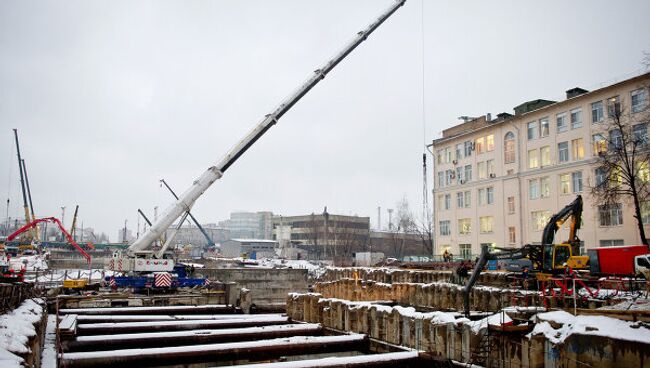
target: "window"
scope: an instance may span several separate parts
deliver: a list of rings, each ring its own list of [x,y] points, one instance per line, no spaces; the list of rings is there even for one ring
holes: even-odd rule
[[[568,174],[561,174],[560,177],[560,193],[562,194],[566,194],[570,193],[570,175]]]
[[[641,145],[647,144],[648,140],[648,134],[647,123],[643,123],[641,124],[637,124],[633,126],[633,136],[636,143],[636,144]]]
[[[624,244],[624,240],[622,239],[614,239],[612,240],[600,240],[599,244],[601,247],[616,246],[623,246]]]
[[[623,224],[623,216],[621,206],[621,204],[614,204],[610,205],[602,205],[598,207],[599,217],[600,226],[617,226]]]
[[[572,153],[573,160],[579,160],[584,158],[584,149],[583,140],[584,139],[580,138],[579,139],[575,139],[571,141]]]
[[[445,194],[445,196],[444,200],[445,206],[444,205],[445,210],[449,210],[451,207],[451,195],[449,194]]]
[[[530,169],[537,168],[539,165],[538,155],[538,151],[537,149],[533,149],[528,151],[528,168]]]
[[[533,180],[529,180],[529,199],[533,200],[539,198],[539,180],[537,179],[531,179]]]
[[[593,153],[595,157],[601,153],[606,153],[607,151],[607,143],[605,138],[600,134],[596,134],[592,136],[593,148]]]
[[[578,172],[574,172],[571,174],[572,180],[573,189],[573,193],[578,193],[583,191],[582,173],[583,172],[579,171]]]
[[[648,182],[650,181],[650,163],[649,163],[645,161],[641,161],[643,162],[638,162],[637,170],[635,174],[635,178],[639,180],[639,181],[643,183]]]
[[[545,117],[539,120],[540,128],[540,138],[546,137],[549,136],[549,130],[550,132],[549,125],[549,118],[547,117]]]
[[[509,243],[512,244],[516,243],[516,234],[515,227],[508,227]]]
[[[485,137],[481,137],[476,139],[475,148],[477,154],[481,154],[481,153],[485,152]]]
[[[479,181],[481,179],[486,179],[487,175],[486,167],[485,162],[478,162],[477,165],[478,177]]]
[[[570,112],[571,129],[574,129],[582,127],[581,109],[575,109]]]
[[[550,151],[550,146],[540,147],[541,164],[542,168],[544,166],[548,166],[551,164]]]
[[[471,249],[471,244],[459,244],[459,256],[463,259],[470,259],[472,258]]]
[[[550,197],[550,178],[548,177],[544,177],[540,178],[540,197],[542,198],[546,198]]]
[[[492,159],[486,161],[487,171],[487,175],[488,177],[492,177],[495,176],[495,168],[494,159]]]
[[[562,142],[558,143],[558,161],[561,163],[568,162],[569,160],[569,155],[568,142]]]
[[[448,147],[444,149],[445,157],[445,161],[446,163],[450,163],[452,160],[452,149],[449,147]]]
[[[465,207],[464,198],[464,193],[462,192],[457,192],[457,208],[463,208]]]
[[[621,111],[620,100],[619,96],[615,96],[607,99],[607,103],[608,115],[610,118],[614,117],[619,116]]]
[[[471,234],[471,219],[469,218],[465,218],[463,219],[459,219],[458,222],[459,233],[460,235],[464,235]]]
[[[438,150],[437,153],[437,160],[438,164],[439,164],[443,163],[444,155],[444,150]]]
[[[621,149],[623,145],[623,139],[621,131],[618,129],[614,129],[609,132],[610,140],[609,138],[610,144],[610,149]]]
[[[481,206],[485,205],[486,201],[486,193],[484,188],[480,188],[479,190],[478,188],[478,205]]]
[[[471,141],[465,141],[464,144],[464,156],[467,157],[471,156],[471,153],[473,149],[473,142]]]
[[[641,111],[645,110],[646,106],[646,96],[645,89],[641,88],[643,89],[638,89],[631,92],[631,109],[633,113],[641,112]]]
[[[494,188],[492,187],[487,187],[486,190],[487,204],[489,205],[494,203]]]
[[[532,227],[533,231],[540,231],[544,229],[550,219],[551,215],[550,211],[546,211],[542,210],[544,211],[531,211]]]
[[[444,172],[441,171],[437,173],[438,177],[438,187],[444,187],[445,179]]]
[[[568,130],[568,123],[566,117],[566,113],[556,114],[556,118],[557,132],[559,133],[564,132]]]
[[[492,233],[493,231],[493,216],[485,216],[479,218],[480,222],[480,232],[483,233]]]
[[[465,182],[464,179],[464,172],[463,167],[457,167],[456,170],[456,177],[458,184],[461,184]]]
[[[446,236],[450,235],[451,231],[450,230],[450,222],[449,220],[445,220],[443,221],[439,221],[439,225],[440,233],[441,236]]]
[[[472,166],[470,165],[466,165],[464,168],[464,178],[466,182],[470,182],[472,179]]]
[[[464,158],[464,144],[462,143],[456,145],[456,159],[459,160]]]
[[[591,104],[592,116],[592,123],[599,123],[603,121],[604,119],[603,105],[602,101],[598,101]]]
[[[601,167],[602,168],[597,168],[595,171],[595,178],[596,186],[600,186],[604,184],[606,181],[606,177],[607,177],[606,173],[606,169]]]
[[[508,132],[505,136],[504,141],[504,161],[506,164],[515,162],[515,142],[514,135],[512,132]]]
[[[469,191],[465,191],[464,194],[464,200],[465,208],[470,208],[471,206],[471,192]]]
[[[508,212],[510,214],[514,214],[515,212],[515,200],[514,196],[512,196],[507,198]]]
[[[527,125],[527,136],[528,140],[532,140],[537,138],[538,129],[537,122],[535,121],[531,122],[530,121]]]
[[[641,202],[641,212],[642,222],[645,226],[646,225],[650,224],[650,201],[643,201],[645,202]]]
[[[451,185],[453,179],[455,175],[454,170],[448,169],[450,170],[445,170],[445,185]]]
[[[487,152],[493,151],[494,149],[494,135],[488,135],[486,138],[486,148]]]

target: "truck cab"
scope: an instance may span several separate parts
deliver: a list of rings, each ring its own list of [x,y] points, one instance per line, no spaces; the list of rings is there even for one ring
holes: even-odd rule
[[[645,254],[643,255],[639,255],[634,258],[634,269],[636,275],[642,275],[645,279],[650,281],[650,254]]]

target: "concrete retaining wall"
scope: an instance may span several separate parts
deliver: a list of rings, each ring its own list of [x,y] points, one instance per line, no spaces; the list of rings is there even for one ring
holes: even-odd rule
[[[308,274],[306,269],[272,269],[239,268],[235,269],[197,269],[196,274],[208,277],[211,281],[232,282],[237,284],[236,288],[244,288],[249,289],[253,304],[257,306],[271,306],[275,305],[283,307],[288,293],[293,292],[306,292],[308,287],[307,278]]]
[[[34,285],[29,283],[12,283],[10,284],[0,284],[0,313],[13,309],[19,306],[25,299],[33,297],[35,292],[34,289]]]
[[[453,271],[408,270],[404,269],[381,268],[351,267],[349,268],[328,268],[325,272],[319,279],[319,281],[334,281],[345,278],[386,283],[422,283],[426,284],[436,282],[448,282],[452,279]],[[502,287],[508,284],[507,273],[502,272],[483,272],[479,277],[477,284],[489,286],[498,286]]]

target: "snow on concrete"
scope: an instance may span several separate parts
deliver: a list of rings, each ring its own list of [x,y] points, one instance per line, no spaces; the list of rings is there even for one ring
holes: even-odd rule
[[[354,342],[365,340],[365,334],[351,334],[349,335],[325,336],[297,336],[293,337],[263,340],[243,342],[211,344],[159,348],[137,349],[128,349],[93,352],[69,352],[64,355],[64,360],[78,360],[100,358],[108,356],[121,357],[133,357],[143,355],[156,355],[186,353],[190,352],[223,351],[264,347],[290,345],[296,346],[299,345],[324,344]]]
[[[185,331],[163,332],[137,333],[82,336],[77,337],[75,341],[84,342],[108,341],[113,342],[152,340],[163,339],[178,337],[207,336],[232,335],[255,335],[261,333],[267,333],[291,331],[301,330],[302,331],[309,331],[312,333],[316,333],[321,330],[320,324],[294,324],[271,326],[240,328],[220,329],[214,330],[206,329]]]
[[[407,351],[403,352],[399,352],[341,357],[335,357],[284,362],[238,365],[237,368],[258,368],[262,367],[277,368],[308,368],[323,367],[340,366],[348,364],[366,364],[376,362],[395,362],[399,367],[399,362],[403,360],[414,359],[418,357],[417,351]]]
[[[77,315],[77,321],[81,323],[85,321],[126,322],[166,321],[187,320],[219,320],[271,318],[272,317],[279,318],[284,316],[281,314],[214,314],[210,315]]]
[[[258,260],[258,266],[265,268],[282,268],[303,269],[307,269],[310,276],[316,279],[320,278],[325,272],[326,268],[322,265],[311,261],[303,260],[293,260],[277,259],[266,258]]]
[[[9,313],[0,316],[0,361],[5,360],[21,362],[22,359],[16,360],[12,357],[13,353],[28,353],[31,351],[27,345],[30,338],[36,335],[34,324],[41,320],[44,311],[43,306],[45,302],[41,299],[26,299],[20,306]]]
[[[48,266],[44,255],[31,255],[27,256],[12,257],[9,262],[10,267],[15,270],[19,270],[24,268],[28,271],[40,271],[47,270]]]
[[[104,313],[109,314],[117,312],[127,312],[148,311],[153,312],[166,311],[172,312],[176,310],[186,310],[189,306],[159,306],[155,307],[120,307],[84,308],[62,309],[58,312],[62,314],[82,314],[87,313],[100,314]],[[200,306],[192,306],[193,310],[209,310],[215,308],[228,308],[228,305],[202,305]]]
[[[288,321],[288,317],[277,316],[279,317],[255,317],[236,319],[232,319],[216,320],[212,319],[208,320],[188,320],[166,321],[154,321],[132,322],[110,323],[90,323],[77,325],[77,328],[81,330],[85,329],[106,328],[116,329],[125,328],[157,327],[170,326],[191,326],[195,325],[214,326],[253,323],[284,323]]]
[[[56,338],[56,315],[52,314],[48,316],[46,332],[41,359],[41,368],[57,368]]]
[[[479,333],[481,329],[486,328],[490,326],[500,327],[513,324],[513,320],[508,316],[508,314],[502,311],[494,314],[485,318],[475,321],[464,321],[465,324],[469,325],[474,333],[477,334]]]
[[[573,334],[588,335],[608,337],[621,340],[641,342],[646,344],[650,344],[650,328],[647,324],[640,322],[630,322],[603,316],[581,315],[575,316],[564,311],[553,311],[551,312],[541,313],[532,318],[537,321],[535,328],[528,336],[529,337],[539,334],[543,334],[550,341],[555,344],[561,344],[567,338]],[[554,329],[553,325],[561,327]]]
[[[619,310],[645,311],[650,311],[650,299],[646,298],[639,298],[637,299],[633,299],[627,300],[615,305],[609,306],[605,306],[598,309]]]
[[[0,348],[0,367],[7,368],[21,368],[23,367],[22,363],[24,359],[4,349]]]

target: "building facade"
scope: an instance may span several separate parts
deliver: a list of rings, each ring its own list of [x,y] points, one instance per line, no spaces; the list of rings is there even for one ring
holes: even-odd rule
[[[231,238],[243,238],[266,239],[271,239],[272,235],[272,223],[273,213],[266,211],[259,211],[257,212],[234,212],[230,214],[230,219],[220,222],[219,226],[228,230]]]
[[[636,220],[627,201],[608,207],[597,204],[590,192],[597,182],[604,179],[598,171],[596,162],[599,151],[608,149],[603,145],[602,136],[613,134],[605,130],[612,111],[623,111],[634,133],[647,137],[648,128],[650,72],[591,92],[578,88],[568,90],[566,100],[558,102],[545,100],[530,101],[515,107],[515,115],[501,113],[494,120],[488,115],[473,119],[443,131],[443,137],[433,141],[431,147],[434,154],[434,216],[436,253],[440,254],[447,250],[455,256],[469,258],[478,255],[482,244],[513,247],[540,242],[543,230],[551,216],[575,199],[577,195],[582,195],[584,202],[581,228],[578,235],[585,244],[581,249],[602,246],[629,244],[640,244]],[[650,202],[642,206],[646,234],[650,234]],[[556,243],[568,239],[568,229],[563,228],[556,235]]]

